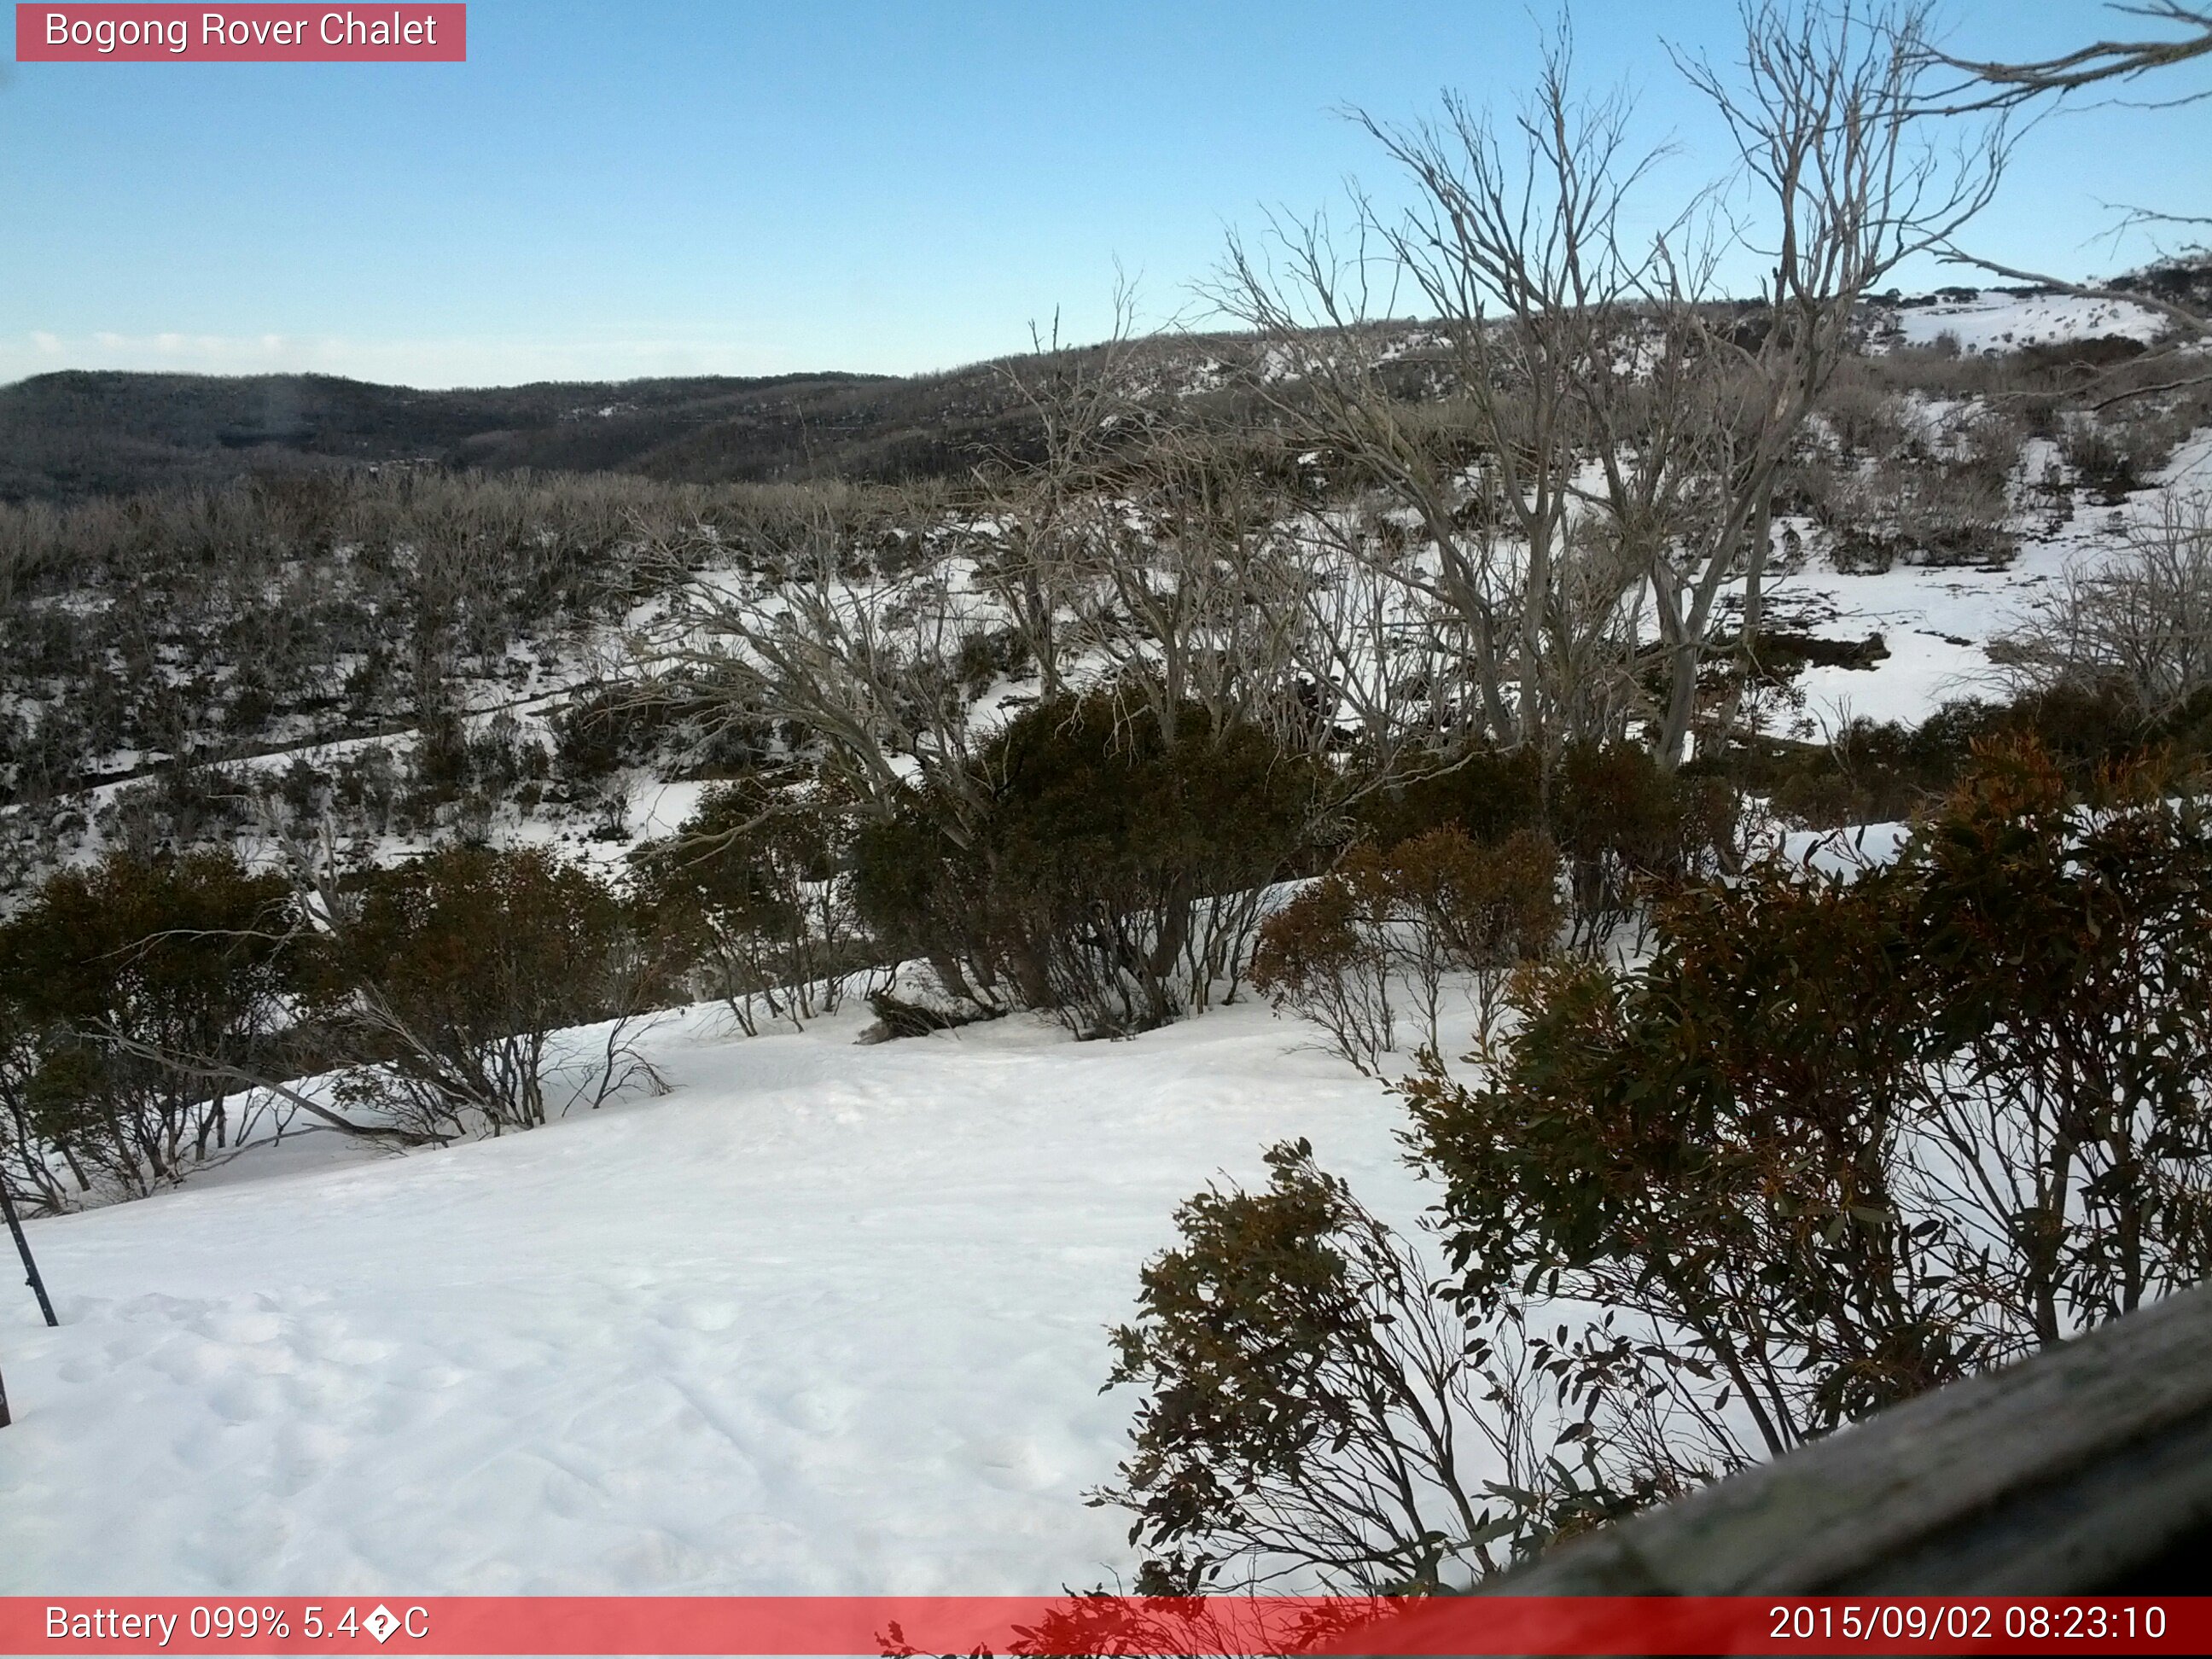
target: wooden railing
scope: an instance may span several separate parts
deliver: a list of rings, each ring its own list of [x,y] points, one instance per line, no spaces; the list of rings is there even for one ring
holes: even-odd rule
[[[1664,1508],[1564,1546],[1530,1566],[1485,1584],[1484,1593],[1519,1595],[2040,1595],[2212,1592],[2212,1283],[2183,1293],[2006,1370],[1938,1390]]]

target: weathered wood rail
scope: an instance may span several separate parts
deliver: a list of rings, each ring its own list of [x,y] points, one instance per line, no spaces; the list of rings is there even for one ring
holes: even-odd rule
[[[1673,1504],[1577,1541],[1485,1586],[1486,1593],[1520,1595],[2038,1595],[2212,1592],[2212,1284],[2203,1285],[2007,1370],[1941,1389]]]

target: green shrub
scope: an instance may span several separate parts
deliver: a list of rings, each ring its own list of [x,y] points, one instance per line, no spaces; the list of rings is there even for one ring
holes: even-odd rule
[[[1967,781],[1921,829],[1899,862],[1844,882],[1779,864],[1683,894],[1661,909],[1657,954],[1633,973],[1563,965],[1530,976],[1496,1074],[1470,1087],[1432,1070],[1409,1089],[1421,1158],[1441,1177],[1458,1295],[1478,1305],[1518,1285],[1613,1308],[1645,1321],[1679,1420],[1693,1437],[1724,1429],[1717,1400],[1737,1400],[1770,1454],[1916,1393],[2112,1318],[2212,1271],[2212,828],[2198,807],[2164,798],[2151,775],[2109,778],[2107,808],[2085,817],[2056,764],[2032,742],[1984,746]]]
[[[1240,1576],[1302,1571],[1351,1592],[1449,1589],[1553,1540],[1673,1496],[1909,1398],[2120,1316],[2212,1273],[2212,813],[2168,795],[2154,769],[2108,769],[2093,813],[2038,744],[1990,741],[1896,863],[1844,880],[1777,861],[1675,892],[1657,908],[1657,951],[1633,970],[1560,955],[1520,969],[1513,998],[1522,1018],[1468,1082],[1433,1060],[1406,1085],[1416,1163],[1442,1189],[1433,1212],[1449,1263],[1440,1280],[1300,1144],[1273,1150],[1267,1190],[1203,1192],[1178,1212],[1181,1242],[1147,1264],[1111,1380],[1144,1389],[1120,1483],[1097,1498],[1134,1512],[1146,1592],[1187,1595]],[[1452,1450],[1481,1443],[1504,1473],[1471,1489]]]
[[[878,963],[881,952],[860,926],[847,858],[854,832],[851,814],[820,780],[756,775],[711,789],[674,839],[655,846],[638,860],[643,889],[666,926],[678,933],[705,973],[707,993],[724,1001],[747,1032],[757,1032],[760,1013],[798,1024],[840,1007],[850,981]]]
[[[1578,942],[1593,946],[1635,913],[1638,884],[1672,881],[1704,872],[1732,850],[1737,830],[1737,805],[1730,783],[1705,766],[1669,771],[1635,744],[1579,742],[1565,745],[1548,768],[1534,749],[1474,750],[1442,768],[1362,796],[1350,808],[1353,828],[1382,847],[1396,847],[1431,830],[1450,828],[1482,844],[1498,844],[1526,831],[1549,840],[1568,864],[1570,900]]]
[[[1364,1073],[1372,1073],[1395,1043],[1395,991],[1412,996],[1423,1020],[1427,1047],[1439,1045],[1443,986],[1450,974],[1468,975],[1478,1031],[1487,1035],[1505,975],[1516,964],[1553,948],[1559,926],[1557,853],[1543,838],[1522,830],[1494,847],[1477,843],[1453,827],[1408,839],[1387,851],[1363,842],[1261,926],[1250,972],[1255,989],[1329,1031],[1335,1049]]]
[[[95,1179],[131,1194],[180,1180],[191,1165],[228,1146],[248,1127],[233,1117],[239,1087],[225,1070],[250,1067],[267,1056],[287,1019],[286,1001],[297,985],[296,918],[284,880],[249,872],[228,848],[146,859],[114,852],[93,868],[58,872],[0,934],[0,1024],[12,1028],[20,1131],[48,1147],[88,1187]]]
[[[2094,792],[2100,775],[2117,769],[2161,767],[2178,785],[2202,774],[2204,757],[2212,752],[2212,693],[2199,695],[2154,718],[2119,688],[2062,684],[2000,704],[1969,699],[1948,703],[1917,726],[1861,719],[1849,723],[1822,746],[1769,744],[1731,754],[1717,769],[1745,789],[1764,793],[1783,820],[1814,829],[1909,819],[1942,800],[1972,769],[1978,744],[2033,739],[2077,792]]]
[[[1200,1008],[1224,988],[1232,995],[1267,884],[1295,871],[1310,848],[1327,781],[1310,760],[1283,755],[1256,727],[1214,728],[1200,708],[1185,708],[1172,745],[1153,720],[1126,720],[1112,698],[1061,699],[1024,711],[978,754],[971,793],[913,791],[890,818],[866,829],[856,841],[856,894],[863,917],[887,945],[929,958],[954,992],[988,1006],[1010,1001],[1055,1010],[1081,1036],[1118,1035],[1152,1028]]]
[[[356,1067],[348,1085],[365,1102],[392,1113],[415,1133],[438,1139],[535,1127],[580,1103],[594,1108],[634,1078],[653,1076],[631,1045],[639,1018],[677,999],[670,941],[647,911],[625,902],[594,874],[538,848],[501,849],[465,845],[448,848],[368,875],[337,900],[319,956],[312,1004],[346,1042]],[[586,1038],[557,1038],[566,1028],[597,1024],[605,1029]]]
[[[1291,1573],[1316,1577],[1336,1595],[1424,1594],[1454,1589],[1599,1517],[1610,1504],[1563,1396],[1589,1382],[1589,1367],[1511,1319],[1472,1322],[1431,1293],[1427,1264],[1297,1141],[1270,1149],[1265,1191],[1206,1190],[1176,1213],[1180,1241],[1144,1267],[1138,1318],[1113,1333],[1117,1358],[1109,1382],[1144,1389],[1118,1484],[1091,1497],[1134,1513],[1131,1540],[1148,1551],[1134,1589],[1143,1595],[1187,1596]],[[1471,1466],[1487,1452],[1495,1478],[1477,1481]]]
[[[1653,883],[1662,886],[1711,872],[1717,856],[1732,853],[1738,817],[1735,792],[1722,780],[1660,767],[1644,750],[1631,744],[1572,744],[1564,751],[1554,779],[1547,823],[1568,870],[1570,898],[1577,940],[1594,948],[1636,914],[1638,892]]]
[[[1532,747],[1510,750],[1476,749],[1445,767],[1365,794],[1355,803],[1350,813],[1355,830],[1379,845],[1393,846],[1431,830],[1455,827],[1479,842],[1495,842],[1520,830],[1540,830],[1545,823],[1544,786],[1540,756]]]

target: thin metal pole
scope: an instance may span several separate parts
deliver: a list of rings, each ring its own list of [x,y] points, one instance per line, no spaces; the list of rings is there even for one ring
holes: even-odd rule
[[[0,1208],[27,1272],[27,1284],[33,1289],[48,1328],[58,1328],[58,1321],[4,1183],[0,1182]],[[0,1393],[0,1425],[4,1425],[4,1395]]]
[[[0,1182],[0,1211],[13,1237],[27,1271],[27,1281],[33,1291],[48,1327],[56,1327],[58,1323],[4,1182]],[[12,1420],[6,1395],[4,1379],[0,1377],[0,1428],[9,1426]]]

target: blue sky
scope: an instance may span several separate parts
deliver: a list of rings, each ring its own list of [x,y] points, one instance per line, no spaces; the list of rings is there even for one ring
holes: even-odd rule
[[[664,374],[933,369],[1013,350],[1058,307],[1072,337],[1100,331],[1118,265],[1135,275],[1153,316],[1176,312],[1218,258],[1227,227],[1255,224],[1264,204],[1322,205],[1350,174],[1385,185],[1389,170],[1336,110],[1355,104],[1394,119],[1430,112],[1444,88],[1504,105],[1528,82],[1547,8],[1482,0],[1184,0],[1182,4],[857,0],[471,0],[469,63],[441,65],[33,64],[0,66],[0,381],[61,367],[323,371],[430,386]],[[2115,200],[2212,214],[2212,101],[2172,111],[2099,108],[2046,121],[2023,141],[2003,195],[1975,236],[1990,258],[2076,276],[2131,262],[2146,250],[2096,240]],[[1735,30],[1730,0],[1577,0],[1568,7],[1589,82],[1630,82],[1649,137],[1679,145],[1660,179],[1681,194],[1725,164],[1714,125],[1668,65],[1662,40],[1725,52]],[[1961,53],[2046,54],[2112,31],[2125,20],[2077,0],[1954,0],[1948,37]],[[2212,83],[2204,68],[2174,74],[2172,92]]]

